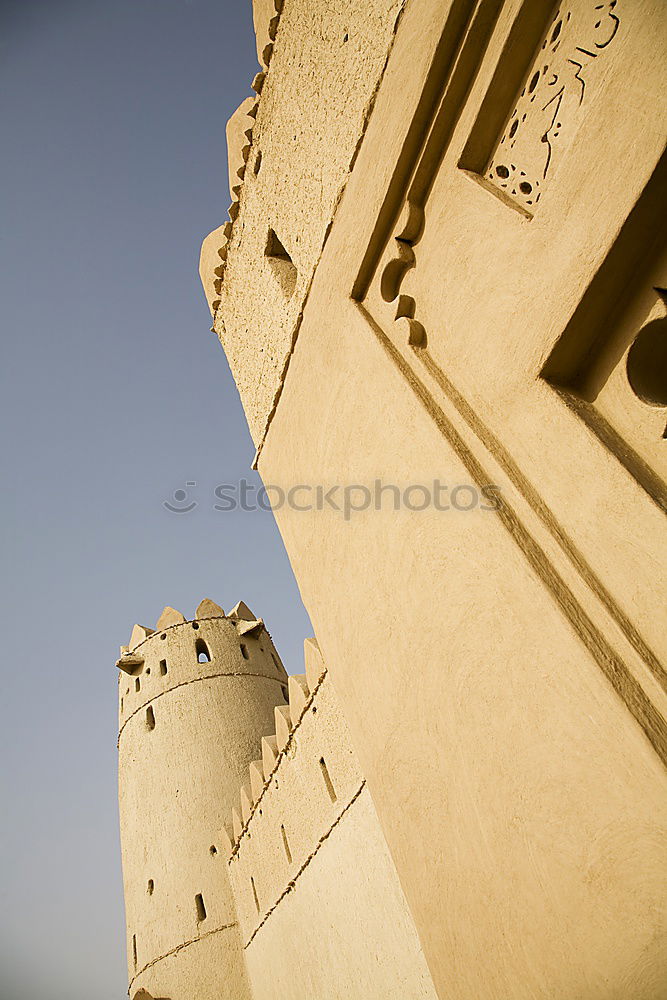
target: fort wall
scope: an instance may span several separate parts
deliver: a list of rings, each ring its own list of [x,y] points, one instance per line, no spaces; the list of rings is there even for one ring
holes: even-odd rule
[[[255,1000],[273,1000],[277,995],[294,1000],[332,1000],[343,995],[371,1000],[434,999],[435,994],[419,941],[332,685],[314,640],[306,641],[306,675],[289,677],[289,705],[276,707],[276,734],[262,741],[262,758],[252,763],[231,821],[232,829],[229,873],[237,908],[245,958]]]

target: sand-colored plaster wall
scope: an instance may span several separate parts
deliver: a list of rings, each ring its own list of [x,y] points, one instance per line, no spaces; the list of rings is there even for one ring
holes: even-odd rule
[[[241,953],[236,915],[222,852],[221,831],[243,775],[253,755],[259,735],[272,731],[274,706],[282,702],[287,678],[269,637],[260,622],[254,634],[240,634],[248,622],[221,617],[182,622],[159,629],[121,657],[121,662],[140,660],[133,674],[120,673],[121,725],[119,740],[119,794],[128,949],[128,970],[132,993],[140,988],[172,1000],[191,1000],[193,989],[202,1000],[238,1000],[249,995]],[[198,663],[202,642],[210,659]]]
[[[667,921],[664,910],[667,853],[667,780],[663,764],[538,575],[495,512],[360,512],[347,522],[336,512],[295,513],[284,509],[276,514],[305,602],[316,628],[440,996],[459,1000],[585,997],[589,1000],[660,1000],[667,971],[664,962]],[[377,475],[392,483],[430,483],[435,469],[446,483],[467,483],[471,476],[355,308],[314,296],[311,324],[307,316],[276,421],[259,464],[269,482],[364,482]],[[316,399],[305,392],[315,366],[326,373]],[[363,629],[354,626],[365,608]]]
[[[300,878],[294,892],[288,894],[244,953],[255,1000],[273,1000],[277,995],[294,1000],[342,1000],[346,998],[376,1000],[434,1000],[436,995],[414,926],[384,840],[369,792],[365,788]]]
[[[665,315],[665,303],[655,290],[667,282],[667,272],[656,267],[665,244],[661,207],[667,198],[665,147],[667,115],[655,96],[667,90],[667,21],[662,0],[645,0],[613,7],[580,0],[571,7],[579,32],[563,41],[569,51],[599,29],[608,44],[585,64],[583,102],[568,96],[542,195],[529,219],[474,170],[468,149],[479,125],[487,123],[494,105],[504,106],[496,75],[521,62],[522,48],[515,38],[509,61],[505,51],[523,9],[549,10],[549,4],[523,5],[513,0],[503,3],[485,46],[476,40],[469,93],[463,98],[455,85],[442,87],[443,108],[451,105],[435,165],[405,139],[432,66],[443,15],[438,5],[418,4],[406,9],[355,172],[345,250],[355,264],[334,278],[344,295],[353,287],[362,259],[369,261],[363,305],[399,350],[407,348],[407,335],[395,318],[401,295],[414,302],[413,312],[427,335],[424,350],[406,353],[406,363],[463,413],[473,435],[480,436],[524,495],[529,495],[589,585],[602,599],[650,669],[667,656],[662,610],[667,579],[662,538],[667,495],[664,440],[667,406],[645,404],[632,392],[626,372],[627,353],[651,308],[655,318]],[[569,377],[581,383],[585,357],[600,364],[605,348],[610,356],[595,384],[571,393],[556,390],[542,373],[556,346],[570,332],[580,358]],[[429,195],[417,194],[409,179],[401,186],[385,247],[369,253],[370,236],[398,160],[409,153],[408,168],[418,170]],[[411,199],[421,234],[402,245],[415,259],[385,303],[381,282],[389,260],[396,259],[405,203]],[[540,116],[528,128],[536,160],[545,146]],[[646,199],[645,220],[632,240],[625,235]],[[434,26],[421,43],[414,35],[427,15]],[[556,66],[568,95],[579,83]],[[599,407],[611,426],[600,428]]]
[[[241,395],[255,443],[259,444],[276,395],[314,269],[363,131],[404,0],[352,0],[342,5],[308,0],[285,0],[272,56],[254,122],[248,118],[248,127],[252,127],[252,144],[242,187],[240,214],[234,223],[215,326],[224,346]],[[293,279],[284,281],[284,265],[265,256],[270,228],[291,258],[295,270]]]
[[[148,967],[133,979],[129,993],[130,1000],[143,990],[156,1000],[232,1000],[249,1000],[252,996],[242,952],[238,926],[234,925],[223,930],[213,932],[207,936],[201,935],[192,941],[187,947],[169,954],[156,964]],[[136,1000],[145,1000],[141,995]]]
[[[326,671],[318,681],[310,670],[311,694],[306,676],[291,680],[289,737],[284,729],[277,737],[280,756],[275,762],[265,760],[267,779],[263,788],[245,786],[254,802],[241,833],[236,837],[229,867],[254,1000],[313,1000],[352,997],[367,1000],[399,1000],[406,997],[433,1000],[436,996],[414,926],[344,721]]]

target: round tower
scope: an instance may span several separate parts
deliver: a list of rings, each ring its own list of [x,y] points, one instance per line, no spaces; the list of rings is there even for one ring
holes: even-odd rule
[[[119,684],[119,801],[131,1000],[142,995],[179,1000],[242,1000],[250,997],[232,895],[223,858],[224,827],[256,752],[259,738],[274,732],[274,707],[285,702],[287,675],[263,623],[242,602],[228,615],[210,600],[200,603],[194,620],[189,621],[172,608],[165,608],[154,630],[135,625],[129,646],[121,648]]]

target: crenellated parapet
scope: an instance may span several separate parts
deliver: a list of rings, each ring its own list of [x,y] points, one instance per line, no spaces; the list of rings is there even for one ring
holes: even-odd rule
[[[232,810],[226,830],[229,871],[244,941],[246,946],[288,893],[293,890],[300,876],[361,793],[365,783],[318,646],[314,638],[305,641],[305,674],[288,677],[288,704],[275,707],[275,733],[261,739],[261,757],[250,764],[247,779],[240,789],[238,803]]]
[[[302,0],[285,0],[280,11],[274,0],[254,2],[257,46],[262,68],[252,83],[258,97],[246,99],[229,121],[227,132],[231,203],[228,221],[204,239],[200,260],[200,275],[213,318],[213,328],[222,342],[241,396],[253,439],[259,450],[276,407],[302,321],[313,277],[362,141],[406,0],[349,0],[343,5]]]
[[[432,984],[411,919],[346,722],[316,639],[305,641],[305,673],[288,677],[288,703],[274,708],[275,733],[256,741],[257,758],[250,763],[225,827],[225,861],[235,905],[242,949],[255,1000],[274,1000],[278,996],[290,996],[297,1000],[344,996],[384,1000],[436,1000]]]
[[[260,677],[279,682],[279,691],[286,697],[287,674],[262,618],[256,618],[242,601],[228,615],[213,601],[205,599],[198,606],[195,617],[189,620],[170,606],[164,609],[154,628],[134,625],[128,645],[121,648],[121,655],[116,665],[119,669],[119,729],[120,736],[128,721],[141,710],[152,709],[154,725],[156,707],[152,707],[155,700],[167,692],[198,679],[213,678],[220,675]]]
[[[230,118],[226,127],[229,187],[231,202],[228,211],[229,220],[207,236],[202,245],[200,257],[200,276],[211,312],[214,317],[220,304],[220,298],[229,245],[235,222],[239,214],[241,193],[253,140],[253,130],[258,111],[258,105],[272,56],[284,0],[256,0],[253,4],[253,17],[256,39],[258,60],[261,68],[252,80],[251,87],[255,95],[245,99]]]

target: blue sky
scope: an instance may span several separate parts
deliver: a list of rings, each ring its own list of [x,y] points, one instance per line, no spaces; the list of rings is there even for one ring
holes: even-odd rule
[[[152,626],[165,603],[190,614],[205,595],[230,608],[239,598],[264,617],[291,673],[302,669],[302,640],[312,632],[271,514],[214,510],[215,485],[257,478],[249,469],[254,450],[223,351],[213,333],[196,272],[201,239],[225,219],[228,202],[224,129],[227,118],[246,95],[257,68],[249,0],[0,0],[0,112],[2,119],[0,269],[2,341],[3,531],[3,773],[2,994],[5,1000],[121,1000],[127,987],[116,799],[116,658],[135,621]],[[198,503],[191,513],[171,513],[162,505],[189,482],[188,499]]]

